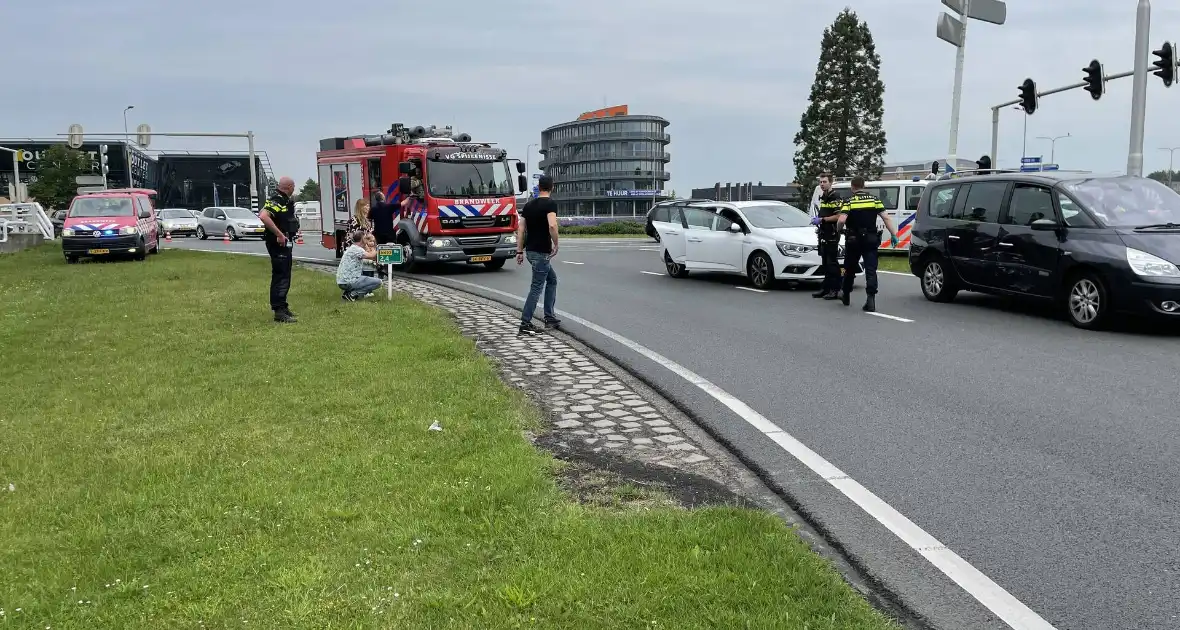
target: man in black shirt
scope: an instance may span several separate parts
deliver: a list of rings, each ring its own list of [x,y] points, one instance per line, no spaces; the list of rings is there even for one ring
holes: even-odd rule
[[[862,309],[866,312],[876,312],[875,297],[878,289],[877,268],[881,236],[876,221],[880,217],[891,234],[891,244],[894,248],[898,243],[897,232],[880,199],[865,192],[865,179],[857,175],[850,182],[852,196],[844,202],[837,222],[845,229],[845,264],[841,300],[844,305],[848,306],[858,263],[863,257],[867,299]]]
[[[534,335],[540,332],[531,322],[539,298],[544,288],[543,314],[546,327],[556,327],[560,322],[555,313],[557,277],[551,263],[558,251],[558,228],[556,203],[550,198],[553,182],[550,176],[542,176],[538,183],[538,197],[528,202],[520,212],[518,222],[516,259],[519,266],[527,258],[532,268],[532,277],[529,293],[525,302],[519,331],[520,335]]]
[[[838,194],[832,188],[832,174],[824,171],[819,178],[821,191],[818,207],[818,214],[812,220],[812,224],[817,226],[818,246],[824,278],[820,291],[813,293],[813,297],[834,300],[839,298],[840,284],[840,276],[838,219],[843,202]]]
[[[270,301],[276,323],[295,323],[297,320],[289,308],[287,301],[291,280],[293,257],[293,239],[299,230],[299,225],[294,213],[294,203],[291,196],[295,188],[294,180],[289,177],[281,177],[278,183],[276,192],[266,201],[259,214],[259,218],[267,228],[264,237],[267,250],[271,260],[272,272],[270,290]]]

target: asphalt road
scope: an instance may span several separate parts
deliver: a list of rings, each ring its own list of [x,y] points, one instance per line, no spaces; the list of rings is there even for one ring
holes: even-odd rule
[[[558,259],[559,308],[640,343],[717,384],[827,459],[955,552],[1058,629],[1180,628],[1180,514],[1178,453],[1180,332],[1131,322],[1110,333],[1078,331],[1054,314],[996,298],[965,294],[948,306],[925,301],[915,278],[882,273],[877,317],[860,312],[860,283],[851,308],[811,299],[809,290],[752,291],[741,278],[695,277],[679,280],[666,276],[652,241],[565,240]],[[566,329],[628,366],[675,400],[761,473],[882,586],[938,628],[1005,628],[1002,622],[916,552],[778,446],[693,385],[624,346],[589,329],[567,322]],[[524,296],[528,269],[510,266],[499,273],[465,266],[439,267],[432,279],[517,305],[521,302],[473,286]],[[260,244],[205,242],[200,249],[262,251]],[[297,251],[298,256],[332,258],[331,253],[312,243]]]

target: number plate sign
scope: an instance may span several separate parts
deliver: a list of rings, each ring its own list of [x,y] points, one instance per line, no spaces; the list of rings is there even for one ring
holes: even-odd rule
[[[403,252],[401,247],[390,245],[383,245],[378,247],[377,251],[379,264],[387,265],[391,264],[400,265],[403,261]]]
[[[473,263],[477,263],[488,262],[492,260],[492,256],[472,256],[469,261],[469,262]]]

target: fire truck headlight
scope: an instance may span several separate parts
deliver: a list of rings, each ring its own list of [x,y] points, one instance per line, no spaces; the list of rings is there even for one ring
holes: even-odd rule
[[[433,238],[435,239],[430,239],[429,243],[430,247],[435,248],[446,248],[454,246],[454,240],[447,238]]]
[[[504,237],[504,244],[517,244],[517,238],[515,234],[509,234]]]

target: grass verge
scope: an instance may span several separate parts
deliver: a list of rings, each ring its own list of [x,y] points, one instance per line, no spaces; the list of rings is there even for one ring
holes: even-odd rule
[[[635,492],[617,490],[612,501],[577,503],[554,482],[555,461],[523,439],[521,431],[538,427],[538,416],[521,395],[501,385],[492,367],[443,313],[401,297],[342,305],[330,277],[297,269],[291,299],[301,323],[285,327],[271,323],[265,301],[268,271],[266,260],[171,250],[145,261],[65,266],[59,251],[51,246],[0,258],[0,337],[7,377],[0,427],[0,561],[0,626],[43,628],[511,628],[721,627],[867,629],[894,627],[857,595],[782,522],[767,514],[723,507],[688,511],[644,495],[632,509],[615,505]]]
[[[878,270],[885,271],[890,271],[909,274],[911,272],[907,255],[903,253],[881,253],[878,258]]]

